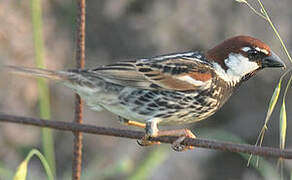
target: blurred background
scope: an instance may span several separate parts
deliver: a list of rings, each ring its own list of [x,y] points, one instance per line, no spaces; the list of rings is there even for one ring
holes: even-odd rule
[[[206,50],[229,37],[242,34],[254,36],[268,43],[271,47],[287,64],[291,69],[291,66],[272,30],[266,22],[251,11],[246,5],[237,3],[233,0],[198,0],[194,1],[164,0],[97,0],[87,2],[86,47],[86,67],[90,68],[122,60],[145,57],[167,53],[192,50]],[[217,179],[236,180],[277,179],[277,159],[266,159],[260,162],[259,168],[247,167],[247,161],[242,155],[198,148],[192,151],[178,153],[172,151],[169,145],[164,145],[142,148],[134,140],[102,136],[84,135],[83,176],[84,180],[99,179],[149,179],[153,180],[166,179],[187,179],[206,180]],[[206,120],[187,126],[200,138],[223,139],[237,142],[241,139],[250,144],[254,144],[264,121],[269,101],[275,87],[283,71],[279,69],[268,69],[261,72],[255,77],[244,83],[220,111]],[[74,1],[43,0],[43,29],[45,44],[45,64],[50,69],[66,69],[75,67],[75,25],[76,5]],[[0,2],[0,63],[35,67],[31,18],[31,7],[29,1],[5,0]],[[29,150],[33,148],[41,149],[40,128],[12,124],[0,123],[0,179],[5,180],[12,176],[16,168],[25,157]],[[0,113],[23,116],[39,117],[38,94],[36,79],[1,72],[0,77]],[[290,51],[292,47],[291,30],[292,26],[292,14],[291,10],[292,0],[280,0],[276,2],[271,0],[265,0],[264,4]],[[73,135],[67,132],[53,131],[55,144],[57,179],[71,179]],[[61,85],[50,82],[50,96],[53,120],[72,121],[74,112],[74,93]],[[107,112],[94,112],[85,107],[84,122],[100,126],[123,128],[129,128],[117,122],[117,117]],[[265,138],[264,146],[279,147],[279,107],[277,106],[272,116],[268,131]],[[46,177],[38,160],[33,159],[29,167],[29,179],[42,179]],[[292,148],[291,128],[291,92],[289,90],[287,102],[287,117],[288,121],[287,148]],[[291,161],[284,161],[284,168],[285,179],[290,176],[292,165]],[[182,128],[178,126],[169,128]]]

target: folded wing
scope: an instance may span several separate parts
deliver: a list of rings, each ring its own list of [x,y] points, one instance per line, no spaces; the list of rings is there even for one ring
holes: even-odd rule
[[[95,76],[104,79],[105,81],[124,86],[127,86],[145,89],[158,89],[173,90],[184,91],[195,90],[206,84],[212,81],[213,73],[212,65],[206,61],[199,58],[203,58],[204,57],[196,52],[191,52],[187,53],[175,54],[169,55],[159,56],[147,59],[141,59],[133,61],[127,61],[109,65],[86,71],[88,73],[92,76]]]

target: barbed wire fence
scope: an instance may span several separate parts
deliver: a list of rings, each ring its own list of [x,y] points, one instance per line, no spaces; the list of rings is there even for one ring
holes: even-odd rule
[[[51,120],[49,121],[42,119],[19,116],[15,116],[6,114],[0,114],[0,122],[5,123],[14,123],[23,125],[27,125],[50,128],[63,131],[68,131],[73,132],[74,138],[72,173],[72,180],[80,180],[82,169],[81,170],[82,160],[82,133],[111,136],[134,139],[141,139],[145,134],[141,131],[128,130],[106,127],[101,127],[92,125],[82,124],[83,105],[82,101],[78,95],[76,95],[75,106],[75,117],[73,122],[55,121]],[[197,138],[193,139],[191,138],[187,138],[180,144],[184,145],[230,152],[245,153],[269,157],[288,159],[292,159],[292,150],[282,150],[278,148],[265,147],[261,147],[245,144],[240,144]],[[86,7],[86,0],[77,0],[77,13],[76,20],[77,24],[76,31],[77,40],[76,53],[76,58],[77,68],[83,68],[85,63],[85,29]],[[151,141],[158,141],[164,143],[172,143],[178,138],[176,137],[167,136],[167,137],[150,138]]]

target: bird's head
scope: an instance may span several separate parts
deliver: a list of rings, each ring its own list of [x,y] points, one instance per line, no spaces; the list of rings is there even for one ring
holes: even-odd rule
[[[281,59],[274,53],[268,45],[261,41],[255,38],[248,36],[237,36],[226,40],[220,44],[208,51],[206,54],[207,59],[214,65],[215,73],[224,80],[235,85],[240,82],[248,79],[254,75],[258,70],[268,67],[274,68],[275,67],[285,67],[285,65]]]

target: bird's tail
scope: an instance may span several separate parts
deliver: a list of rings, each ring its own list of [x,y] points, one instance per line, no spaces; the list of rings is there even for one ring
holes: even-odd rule
[[[60,81],[65,80],[67,79],[66,72],[62,71],[46,70],[48,69],[33,68],[23,67],[8,65],[0,65],[0,71],[6,71],[4,70],[10,71],[14,73],[19,73],[23,74],[28,75],[39,77],[43,77],[54,80]]]

